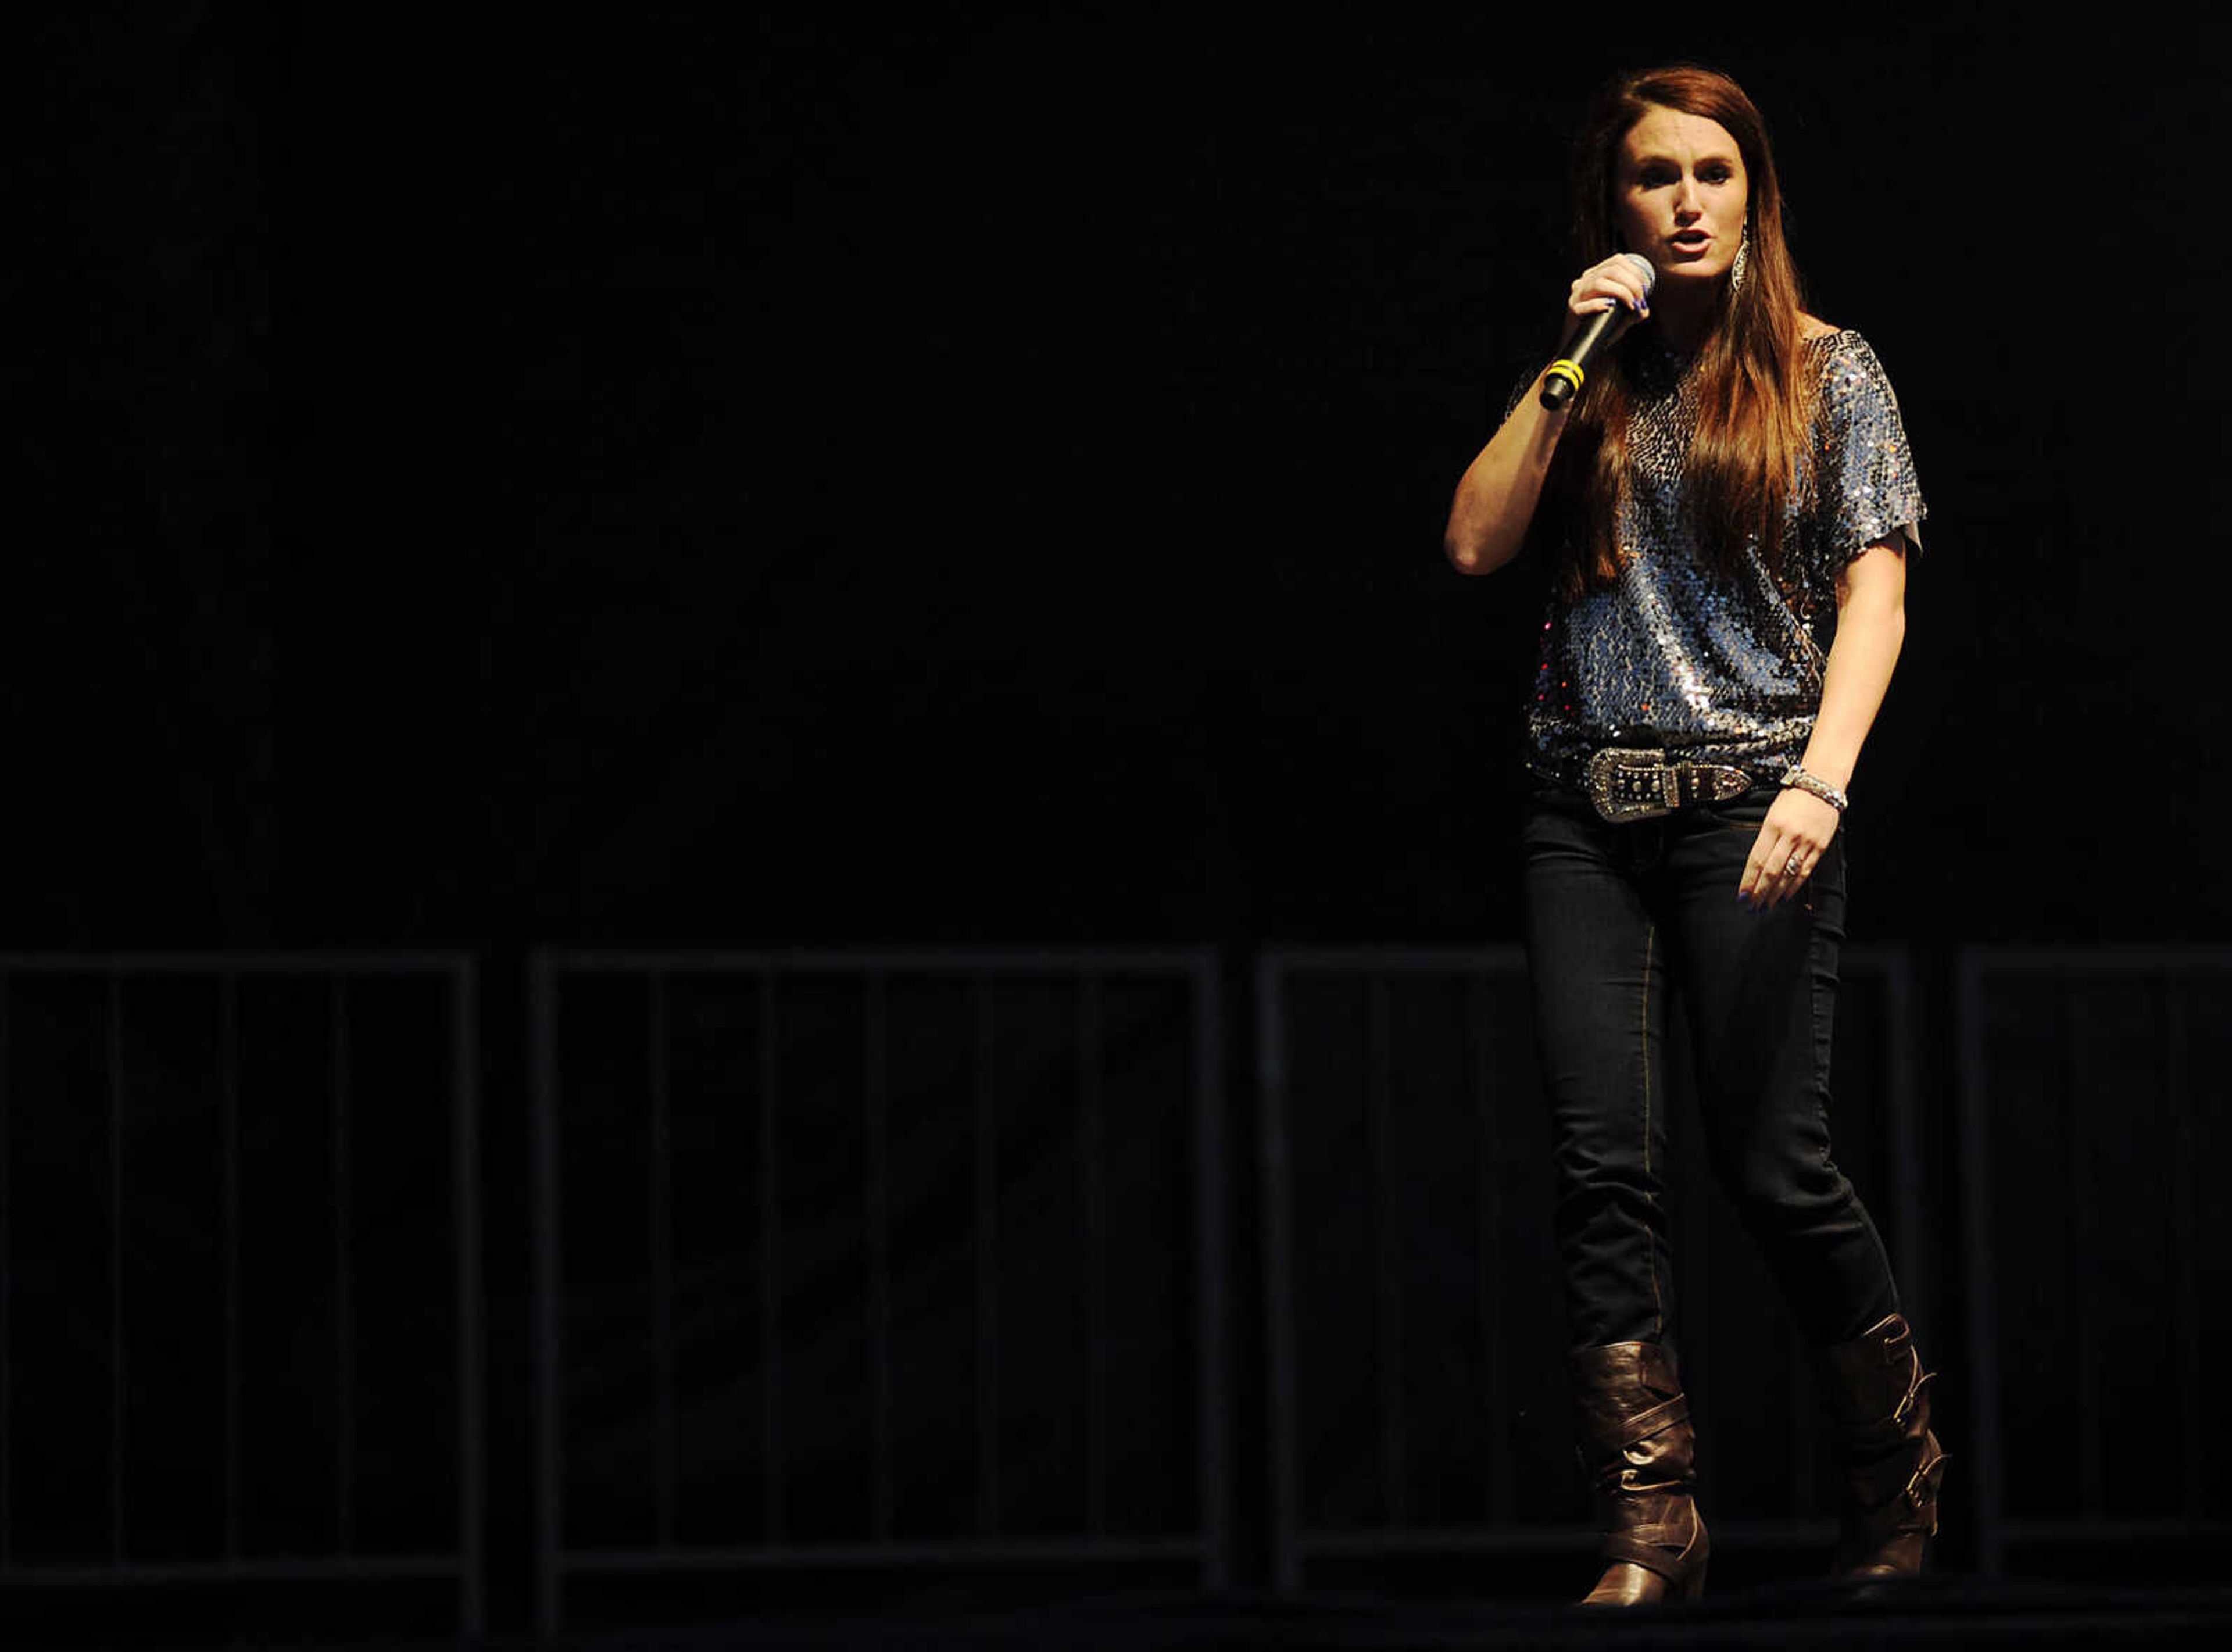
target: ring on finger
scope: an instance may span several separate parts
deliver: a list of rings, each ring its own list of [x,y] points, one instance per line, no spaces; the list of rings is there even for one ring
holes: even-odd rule
[[[1794,853],[1786,864],[1783,869],[1787,875],[1802,877],[1805,872],[1804,859],[1802,854]]]

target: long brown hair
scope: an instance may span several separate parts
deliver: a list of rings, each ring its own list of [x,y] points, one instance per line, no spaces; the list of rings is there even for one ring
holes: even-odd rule
[[[1802,292],[1785,236],[1781,194],[1762,116],[1740,87],[1725,75],[1691,64],[1677,64],[1625,75],[1599,92],[1576,146],[1573,177],[1575,230],[1585,267],[1620,251],[1612,201],[1622,143],[1630,129],[1655,107],[1716,120],[1736,139],[1748,178],[1746,273],[1740,286],[1723,278],[1718,321],[1699,349],[1697,418],[1688,456],[1689,494],[1699,540],[1723,571],[1734,571],[1746,540],[1755,538],[1769,570],[1780,569],[1782,517],[1794,484],[1814,388],[1799,366]],[[1580,490],[1585,502],[1581,540],[1564,553],[1558,582],[1569,598],[1608,585],[1618,574],[1617,515],[1635,394],[1626,366],[1638,332],[1632,332],[1600,373],[1592,374],[1560,450],[1564,486]]]

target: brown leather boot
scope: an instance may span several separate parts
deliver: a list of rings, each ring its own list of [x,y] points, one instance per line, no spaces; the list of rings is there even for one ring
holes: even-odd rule
[[[1930,1407],[1927,1385],[1934,1374],[1924,1371],[1907,1321],[1894,1312],[1853,1341],[1829,1346],[1823,1357],[1831,1412],[1843,1436],[1846,1452],[1843,1530],[1830,1575],[1837,1581],[1856,1583],[1914,1576],[1921,1571],[1926,1541],[1937,1532],[1938,1487],[1948,1459],[1929,1427]]]
[[[1694,1435],[1672,1350],[1664,1344],[1635,1342],[1590,1348],[1573,1357],[1570,1367],[1579,1413],[1583,1462],[1590,1478],[1606,1571],[1582,1605],[1631,1605],[1701,1597],[1710,1545],[1694,1502]]]

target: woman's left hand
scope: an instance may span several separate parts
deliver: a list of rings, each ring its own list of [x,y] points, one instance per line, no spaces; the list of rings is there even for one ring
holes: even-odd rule
[[[1770,909],[1798,891],[1817,865],[1839,827],[1840,813],[1832,804],[1795,787],[1786,787],[1765,816],[1743,871],[1739,897],[1760,910]]]

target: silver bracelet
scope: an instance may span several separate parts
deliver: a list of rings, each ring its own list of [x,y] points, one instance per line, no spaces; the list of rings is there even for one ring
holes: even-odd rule
[[[1793,765],[1781,779],[1781,785],[1784,787],[1797,787],[1828,803],[1841,813],[1846,809],[1849,800],[1846,793],[1812,774],[1800,766]]]

